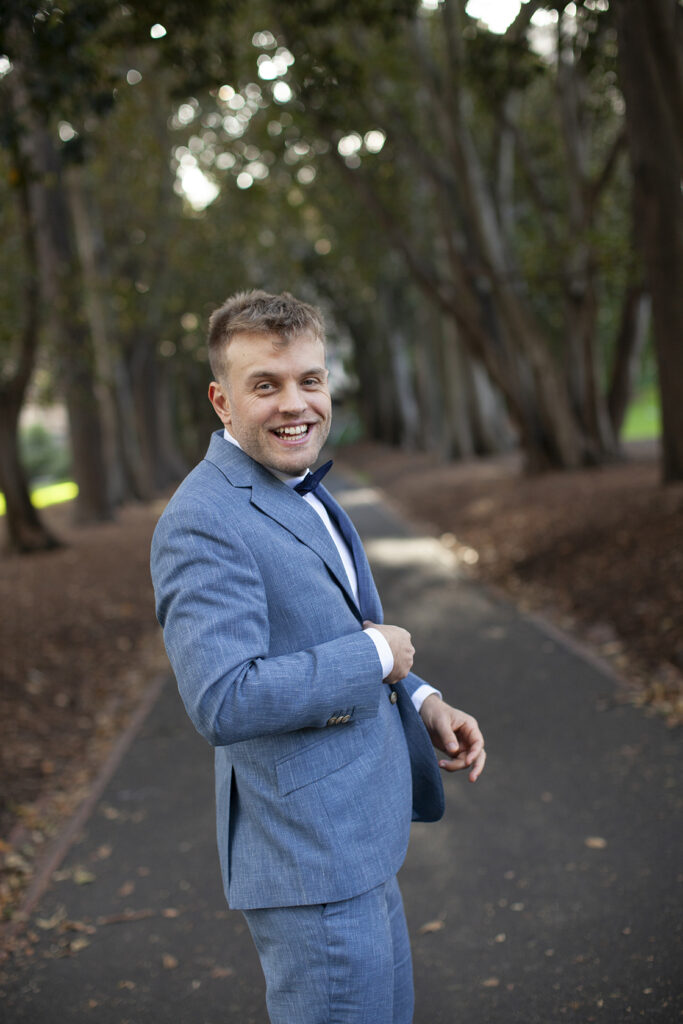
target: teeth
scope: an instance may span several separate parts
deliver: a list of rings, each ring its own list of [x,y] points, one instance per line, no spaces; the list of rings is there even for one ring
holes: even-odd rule
[[[279,436],[295,437],[304,435],[308,430],[308,425],[298,425],[300,426],[285,427],[277,429],[276,432]]]

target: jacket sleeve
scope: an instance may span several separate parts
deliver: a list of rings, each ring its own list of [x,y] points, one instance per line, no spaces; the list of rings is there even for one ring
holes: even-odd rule
[[[154,533],[151,562],[158,617],[164,632],[164,640],[184,704],[197,730],[213,745],[220,746],[261,736],[327,725],[330,718],[349,715],[352,721],[376,716],[381,692],[382,668],[374,643],[361,629],[291,653],[269,657],[269,626],[266,594],[258,564],[236,528],[226,531],[205,508],[166,510]]]
[[[408,692],[409,696],[412,698],[418,688],[424,685],[428,686],[441,697],[441,692],[429,682],[420,677],[415,673],[411,671],[403,680],[403,684]]]

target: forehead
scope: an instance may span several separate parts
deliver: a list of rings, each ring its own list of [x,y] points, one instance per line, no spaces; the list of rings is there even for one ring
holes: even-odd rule
[[[226,366],[229,374],[247,375],[257,370],[268,370],[274,373],[311,369],[325,366],[325,348],[321,339],[310,331],[285,338],[277,334],[265,333],[236,333],[227,345],[226,354]]]

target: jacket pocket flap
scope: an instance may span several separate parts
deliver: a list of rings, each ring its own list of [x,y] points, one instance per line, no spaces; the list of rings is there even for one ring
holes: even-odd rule
[[[354,760],[361,754],[364,748],[364,732],[360,722],[353,725],[336,727],[334,733],[277,762],[276,767],[278,791],[281,797],[323,778]]]

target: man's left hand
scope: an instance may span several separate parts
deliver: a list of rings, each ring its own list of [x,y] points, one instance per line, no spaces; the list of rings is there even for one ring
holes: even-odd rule
[[[452,772],[469,768],[469,781],[475,782],[483,770],[486,759],[483,736],[476,721],[472,716],[452,707],[435,694],[430,694],[422,704],[420,712],[433,744],[436,748],[446,754],[447,758],[439,761],[440,768]]]

